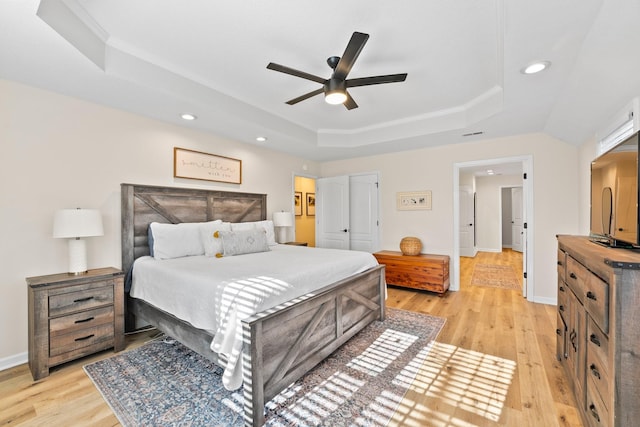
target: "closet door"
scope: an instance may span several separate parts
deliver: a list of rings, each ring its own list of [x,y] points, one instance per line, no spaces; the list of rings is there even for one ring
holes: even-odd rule
[[[350,249],[349,222],[349,176],[338,176],[329,178],[320,178],[316,180],[316,228],[317,232],[316,241],[316,247],[343,249]]]

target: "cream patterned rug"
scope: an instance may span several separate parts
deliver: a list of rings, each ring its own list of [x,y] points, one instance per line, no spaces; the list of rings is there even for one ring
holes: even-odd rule
[[[387,320],[373,322],[311,371],[282,392],[266,405],[266,426],[386,426],[419,371],[446,319],[395,309],[387,309]],[[207,360],[176,342],[155,341],[132,350],[85,366],[85,370],[110,406],[124,427],[152,426],[243,426],[241,410],[243,406],[242,389],[232,392],[225,389],[221,382],[222,370]]]
[[[485,264],[476,264],[472,274],[471,284],[477,286],[484,286],[502,288],[506,289],[521,290],[522,286],[519,281],[515,270],[512,266]]]

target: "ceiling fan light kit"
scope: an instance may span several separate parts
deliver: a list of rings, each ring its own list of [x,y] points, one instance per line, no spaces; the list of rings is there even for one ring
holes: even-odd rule
[[[349,94],[346,88],[406,81],[407,73],[359,78],[347,80],[347,77],[360,53],[369,38],[369,34],[354,32],[342,56],[332,56],[327,59],[327,63],[333,70],[331,77],[327,79],[274,63],[269,63],[266,68],[322,84],[322,88],[310,92],[285,102],[292,105],[324,92],[325,101],[330,104],[342,104],[349,110],[359,107]]]
[[[347,100],[346,87],[345,81],[340,81],[332,78],[327,81],[324,86],[325,100],[328,103],[334,105],[343,104]]]

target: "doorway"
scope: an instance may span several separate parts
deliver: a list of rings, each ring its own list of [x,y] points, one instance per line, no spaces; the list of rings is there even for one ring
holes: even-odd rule
[[[454,192],[453,233],[454,237],[451,276],[451,290],[460,290],[460,259],[461,251],[460,240],[461,230],[460,226],[461,216],[461,185],[466,183],[467,176],[478,171],[513,166],[518,167],[522,174],[522,201],[523,210],[522,214],[523,220],[522,251],[523,257],[523,294],[527,299],[532,300],[534,293],[533,288],[534,284],[533,259],[533,250],[534,246],[533,231],[534,222],[533,217],[533,176],[532,171],[533,160],[531,155],[514,157],[484,160],[469,162],[455,163],[453,180]],[[482,233],[482,226],[481,219],[477,218],[478,224],[474,224],[477,233]],[[481,205],[480,199],[477,205]]]
[[[312,247],[316,246],[315,236],[316,232],[315,221],[315,203],[316,181],[315,177],[294,175],[294,206],[295,228],[295,242],[303,244]]]

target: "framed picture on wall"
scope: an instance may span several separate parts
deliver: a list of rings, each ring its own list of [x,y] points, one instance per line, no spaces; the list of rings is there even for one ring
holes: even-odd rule
[[[315,197],[315,193],[306,193],[306,212],[307,216],[315,216],[315,205],[316,201]]]
[[[294,208],[295,216],[302,216],[302,192],[295,192],[294,195]]]

